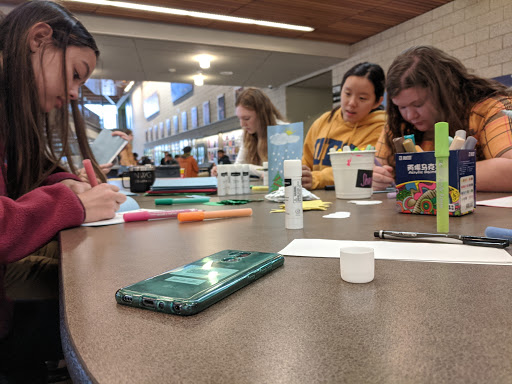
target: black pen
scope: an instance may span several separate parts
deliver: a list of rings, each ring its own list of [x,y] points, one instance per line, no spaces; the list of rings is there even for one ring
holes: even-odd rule
[[[382,230],[373,232],[375,237],[384,239],[407,240],[412,240],[430,242],[452,243],[499,248],[505,248],[509,246],[509,240],[505,239],[459,235],[453,234],[431,233],[406,232],[400,231],[387,231]]]

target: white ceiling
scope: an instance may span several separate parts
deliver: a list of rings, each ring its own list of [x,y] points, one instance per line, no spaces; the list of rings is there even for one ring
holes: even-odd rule
[[[229,32],[143,21],[86,15],[77,15],[94,36],[101,51],[100,60],[92,77],[120,80],[179,82],[193,82],[192,78],[200,69],[193,57],[202,53],[214,56],[210,69],[203,70],[206,85],[255,86],[259,87],[280,86],[313,73],[324,71],[348,57],[349,49],[346,45],[240,33]],[[220,75],[224,71],[234,72],[232,76]],[[170,68],[176,69],[173,73],[169,72]]]
[[[323,0],[211,0],[144,0],[147,4],[182,7],[199,11],[224,13],[233,16],[266,18],[276,21],[315,26],[315,31],[308,35],[277,29],[208,21],[192,18],[174,17],[123,9],[69,2],[65,4],[75,10],[75,14],[95,37],[101,51],[100,62],[92,78],[120,80],[179,82],[193,82],[192,76],[198,73],[199,67],[193,56],[204,53],[214,56],[211,69],[203,70],[206,85],[256,86],[261,87],[287,85],[327,71],[334,65],[349,57],[350,45],[332,42],[339,41],[354,43],[446,3],[451,0],[418,0],[413,2],[400,0],[375,0],[363,2],[356,0],[331,1]],[[0,0],[0,8],[5,14],[24,0]],[[226,71],[233,72],[232,76],[220,75]],[[175,72],[168,72],[171,67]]]

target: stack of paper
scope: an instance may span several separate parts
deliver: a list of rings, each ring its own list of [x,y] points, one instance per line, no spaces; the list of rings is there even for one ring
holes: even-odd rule
[[[217,192],[217,177],[196,177],[194,178],[157,178],[151,188],[148,194],[154,194],[159,195],[163,194],[184,193],[198,193],[213,194]]]

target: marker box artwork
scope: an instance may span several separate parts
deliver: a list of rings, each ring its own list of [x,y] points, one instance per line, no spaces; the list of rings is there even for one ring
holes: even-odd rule
[[[402,213],[408,213],[432,215],[436,215],[436,159],[433,151],[414,153],[399,153],[395,154],[396,166],[396,187],[397,191],[396,200],[397,210]],[[451,150],[449,158],[449,216],[461,216],[473,212],[476,206],[476,157],[475,150]]]

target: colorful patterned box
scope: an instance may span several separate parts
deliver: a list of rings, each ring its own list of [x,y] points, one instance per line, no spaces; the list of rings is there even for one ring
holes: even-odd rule
[[[396,165],[396,184],[397,194],[396,198],[397,210],[402,213],[408,213],[436,215],[436,161],[434,151],[414,153],[399,153],[395,155]],[[460,216],[473,212],[476,205],[476,159],[475,150],[459,150],[450,152],[449,163],[449,179],[450,201],[449,206],[450,216]]]

